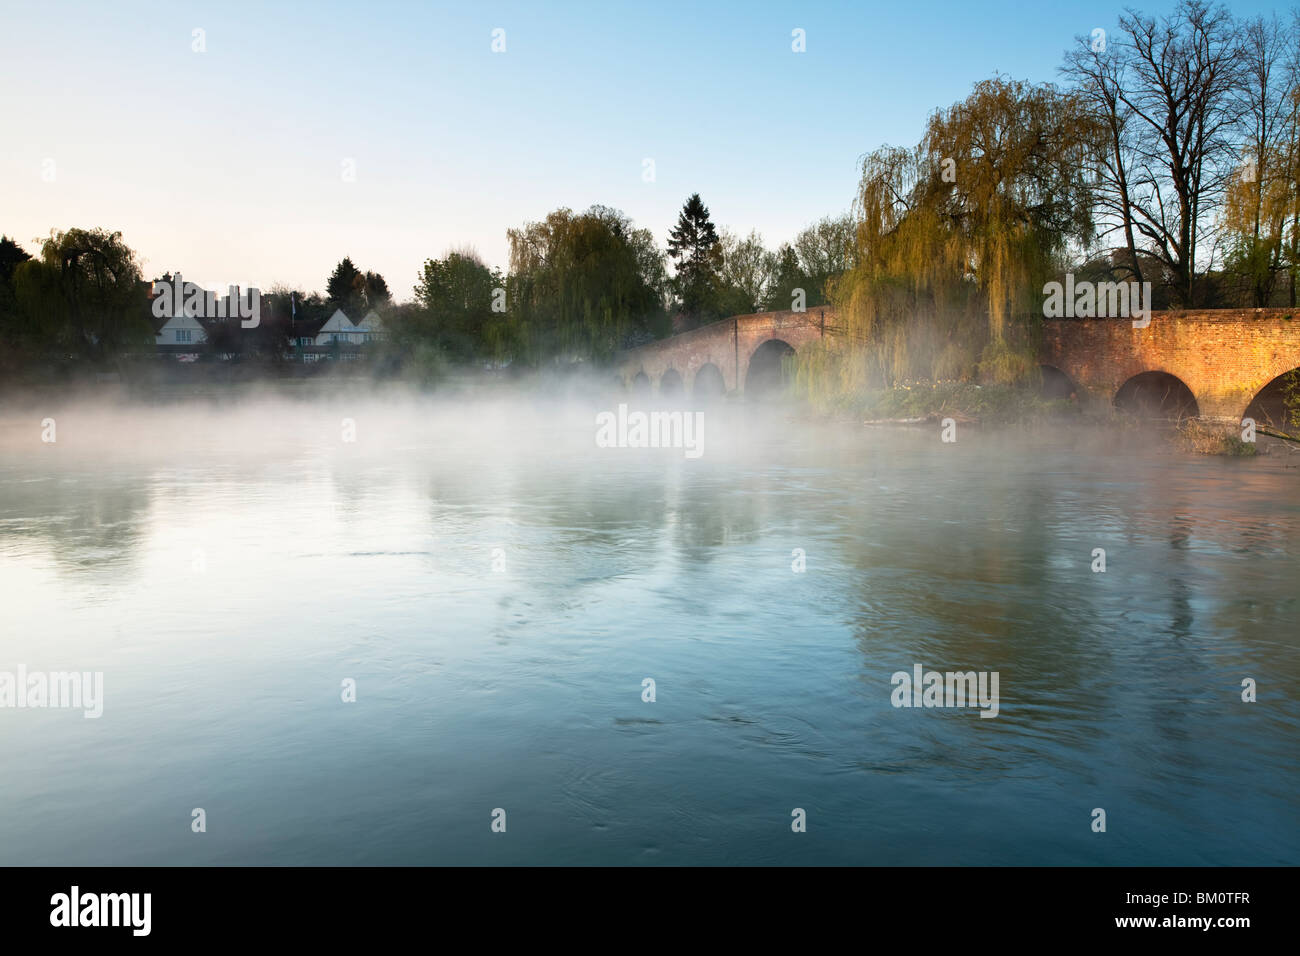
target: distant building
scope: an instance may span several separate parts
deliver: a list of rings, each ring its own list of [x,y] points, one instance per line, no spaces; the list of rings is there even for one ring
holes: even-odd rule
[[[245,328],[236,321],[207,319],[186,314],[177,303],[170,316],[153,316],[153,306],[164,281],[152,283],[149,293],[150,314],[155,330],[155,347],[158,354],[170,356],[179,361],[195,361],[205,351],[227,361],[240,353],[237,343],[246,341],[243,336],[260,334],[253,328]],[[327,320],[291,318],[286,334],[288,338],[288,356],[307,363],[336,358],[351,359],[358,357],[363,345],[383,338],[384,330],[380,316],[373,310],[355,323],[339,308]],[[223,352],[213,353],[214,343],[222,343]]]
[[[206,331],[197,318],[182,313],[166,318],[162,325],[156,331],[156,345],[161,346],[194,346],[206,342]]]
[[[376,341],[382,338],[384,331],[382,321],[379,315],[373,309],[354,325],[356,332],[362,335],[362,342]]]
[[[149,314],[155,328],[155,347],[159,353],[171,355],[180,361],[195,361],[198,356],[198,349],[207,341],[207,333],[205,328],[197,318],[186,314],[178,307],[172,310],[172,315],[159,317],[153,316],[152,307]],[[160,283],[151,283],[149,300],[151,307]]]
[[[290,334],[291,344],[295,350],[299,351],[310,348],[315,348],[316,340],[325,321],[318,319],[294,319],[291,324],[291,330]]]
[[[319,329],[314,344],[318,346],[330,346],[336,344],[348,346],[357,346],[378,339],[382,333],[382,326],[378,315],[373,311],[369,313],[358,323],[354,323],[340,308]]]

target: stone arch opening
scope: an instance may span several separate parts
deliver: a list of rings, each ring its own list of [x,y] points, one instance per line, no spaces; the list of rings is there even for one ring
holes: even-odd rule
[[[1042,398],[1050,400],[1063,399],[1070,399],[1073,394],[1077,399],[1077,387],[1071,378],[1059,368],[1049,365],[1040,365],[1041,381],[1040,393]]]
[[[1160,371],[1147,371],[1129,378],[1116,393],[1113,404],[1119,410],[1145,418],[1164,419],[1178,419],[1199,417],[1199,406],[1191,390],[1183,381],[1172,374]]]
[[[761,344],[753,353],[749,360],[744,389],[747,399],[766,399],[779,397],[788,385],[791,377],[791,361],[796,353],[792,346],[780,339],[769,339]]]
[[[631,389],[634,394],[643,395],[649,393],[651,389],[650,380],[644,371],[640,371],[633,377],[631,385]]]
[[[661,376],[659,387],[659,392],[662,396],[669,397],[678,396],[682,394],[683,390],[683,382],[681,374],[674,369],[670,367]]]
[[[1292,420],[1293,410],[1300,416],[1300,366],[1280,375],[1268,382],[1254,397],[1242,416],[1254,419],[1257,424],[1293,435],[1300,434],[1300,423]],[[1288,408],[1288,396],[1292,398]]]
[[[694,398],[704,400],[715,399],[724,396],[726,391],[725,380],[719,367],[710,362],[702,366],[696,373],[693,384],[692,393]]]

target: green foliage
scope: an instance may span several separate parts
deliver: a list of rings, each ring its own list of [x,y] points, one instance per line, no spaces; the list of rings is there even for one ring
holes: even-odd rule
[[[31,256],[15,242],[6,236],[0,236],[0,340],[10,351],[17,344],[20,332],[21,322],[13,278],[14,271],[22,263],[30,260]]]
[[[771,279],[768,285],[764,308],[775,311],[791,309],[795,302],[796,290],[802,290],[802,303],[808,308],[830,303],[833,284],[856,264],[856,222],[851,214],[837,217],[827,217],[803,229],[791,243],[783,244],[771,258]]]
[[[765,308],[774,311],[784,310],[792,308],[796,289],[803,289],[806,297],[809,292],[809,281],[802,271],[793,245],[786,243],[779,248],[773,257],[772,278],[768,287]]]
[[[349,257],[345,257],[334,269],[327,281],[327,299],[336,308],[340,308],[355,319],[361,302],[361,289],[364,283],[364,275],[358,270]]]
[[[1286,411],[1291,429],[1296,433],[1300,433],[1300,370],[1293,370],[1285,374],[1282,385],[1283,405]]]
[[[856,264],[856,223],[852,215],[847,214],[839,217],[827,217],[803,229],[793,240],[794,270],[787,259],[782,259],[783,285],[790,287],[783,290],[786,294],[774,308],[790,308],[792,287],[804,288],[806,306],[811,307],[830,303],[829,290],[832,283]]]
[[[393,334],[400,341],[430,345],[442,355],[444,361],[465,362],[480,358],[501,362],[510,358],[513,352],[513,331],[504,312],[493,312],[494,290],[506,288],[506,281],[498,270],[490,270],[471,253],[452,252],[442,260],[426,260],[415,288],[417,309],[403,314],[393,325]]]
[[[555,210],[544,220],[510,230],[511,264],[507,298],[513,339],[519,354],[526,362],[604,360],[618,350],[665,333],[663,262],[648,231],[634,229],[622,212],[596,205],[580,215],[566,209]]]
[[[688,198],[679,214],[677,225],[670,233],[668,240],[668,256],[673,259],[676,265],[673,287],[681,309],[694,326],[720,316],[717,298],[722,264],[722,251],[719,237],[710,216],[699,195],[695,193]]]
[[[268,312],[277,317],[281,316],[295,323],[300,328],[323,322],[332,314],[333,309],[329,303],[317,293],[307,293],[300,289],[292,289],[283,285],[277,285],[262,294],[262,308],[264,316]]]
[[[359,270],[349,257],[345,257],[334,269],[327,281],[327,298],[331,314],[334,309],[342,309],[354,322],[370,311],[381,312],[391,304],[391,294],[383,276],[376,272]]]
[[[63,232],[54,232],[43,242],[39,258],[19,262],[13,270],[13,285],[19,313],[18,335],[37,353],[67,355],[102,363],[131,347],[147,347],[154,339],[147,306],[147,290],[134,252],[122,242],[121,233],[73,228]]]
[[[13,273],[15,268],[23,262],[29,261],[32,257],[15,242],[6,236],[0,236],[0,287],[12,287]]]
[[[1025,330],[1017,329],[1017,343],[1006,338],[989,342],[985,347],[981,356],[979,368],[981,379],[987,382],[1011,385],[1032,383],[1040,380],[1041,374],[1037,359],[1037,352],[1029,335],[1024,334]]]
[[[763,308],[773,276],[775,258],[764,246],[760,235],[755,230],[743,238],[724,230],[720,241],[721,251],[721,265],[715,301],[717,312],[723,316],[756,312]]]
[[[391,294],[383,276],[376,272],[366,271],[362,279],[361,289],[366,311],[373,310],[377,312],[381,310],[391,303]]]
[[[293,343],[293,329],[292,318],[295,312],[299,320],[305,317],[301,295],[295,309],[291,303],[288,294],[280,288],[274,288],[270,291],[261,294],[259,324],[253,329],[238,328],[239,322],[230,320],[218,324],[230,327],[233,337],[238,341],[240,349],[245,353],[279,363],[292,353]]]
[[[1043,399],[1035,389],[1008,385],[981,385],[957,382],[942,382],[911,385],[874,393],[864,408],[869,417],[888,418],[951,418],[988,423],[1020,423],[1046,416],[1053,416],[1069,410],[1069,402]]]
[[[887,388],[901,382],[958,379],[1012,384],[1034,374],[1033,341],[1042,285],[1070,244],[1086,244],[1092,237],[1092,186],[1088,171],[1099,131],[1077,98],[1051,87],[996,78],[978,83],[967,99],[932,115],[922,142],[913,149],[885,147],[865,158],[852,240],[848,221],[826,221],[802,242],[804,250],[825,250],[825,258],[783,252],[782,272],[830,270],[826,285],[840,313],[843,329],[860,353],[829,387]]]
[[[433,385],[445,379],[449,374],[451,367],[445,352],[433,342],[424,340],[415,340],[401,351],[401,365],[404,375],[410,379],[425,385]]]

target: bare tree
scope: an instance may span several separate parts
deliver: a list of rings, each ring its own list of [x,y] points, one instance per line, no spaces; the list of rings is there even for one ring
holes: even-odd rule
[[[1283,32],[1276,17],[1269,19],[1259,16],[1245,23],[1241,31],[1243,84],[1239,92],[1239,109],[1242,116],[1246,162],[1243,179],[1254,183],[1253,234],[1256,239],[1260,238],[1263,207],[1264,184],[1274,176],[1272,159],[1278,154],[1285,128],[1288,90],[1285,75]]]
[[[1098,175],[1096,199],[1098,207],[1097,239],[1104,240],[1116,231],[1122,231],[1128,266],[1133,280],[1143,282],[1143,275],[1135,237],[1133,206],[1130,199],[1129,172],[1138,162],[1134,146],[1132,111],[1119,94],[1124,80],[1125,58],[1106,51],[1104,41],[1099,42],[1090,37],[1076,37],[1078,47],[1066,54],[1066,62],[1060,71],[1072,82],[1092,109],[1100,127],[1106,129],[1106,142],[1097,146],[1095,161]]]
[[[1223,6],[1212,6],[1200,0],[1182,0],[1172,13],[1158,19],[1129,10],[1119,19],[1123,39],[1112,48],[1121,62],[1114,69],[1118,81],[1113,89],[1126,119],[1124,135],[1129,136],[1136,164],[1128,171],[1128,201],[1133,226],[1146,243],[1146,251],[1162,264],[1173,277],[1173,294],[1183,305],[1196,305],[1197,247],[1208,235],[1215,211],[1235,164],[1234,140],[1241,113],[1242,59],[1231,16]]]
[[[1288,264],[1290,272],[1289,303],[1293,309],[1297,304],[1297,282],[1300,278],[1300,7],[1293,9],[1289,32],[1285,36],[1285,74],[1288,91],[1285,97],[1286,107],[1284,139],[1286,143],[1286,168],[1283,173],[1290,200],[1291,218]]]
[[[742,312],[752,312],[761,308],[774,278],[776,259],[765,247],[761,235],[753,230],[746,238],[724,229],[720,235],[721,253],[720,278],[724,286],[732,288],[742,296],[743,302],[737,301],[737,307],[743,305]]]
[[[1254,306],[1267,306],[1283,266],[1284,234],[1288,204],[1288,179],[1291,174],[1287,123],[1291,88],[1287,78],[1286,32],[1275,16],[1266,20],[1262,15],[1244,23],[1241,30],[1242,85],[1238,93],[1238,109],[1241,116],[1242,165],[1240,178],[1230,186],[1227,223],[1234,237],[1234,270],[1248,282]]]

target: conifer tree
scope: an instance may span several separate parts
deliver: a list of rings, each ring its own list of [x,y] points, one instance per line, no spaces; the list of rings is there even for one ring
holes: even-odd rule
[[[669,233],[668,254],[676,263],[675,289],[683,312],[696,324],[713,316],[718,280],[721,250],[718,234],[698,193],[690,196],[682,208],[676,227]]]

